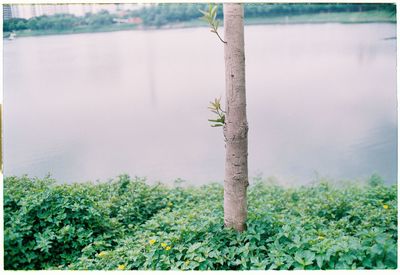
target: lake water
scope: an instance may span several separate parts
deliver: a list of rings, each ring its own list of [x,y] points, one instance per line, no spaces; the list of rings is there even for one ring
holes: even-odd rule
[[[222,43],[206,28],[119,32],[21,38],[4,42],[4,175],[18,175],[43,176],[49,173],[60,182],[107,180],[123,173],[148,178],[149,182],[160,181],[169,183],[180,177],[189,184],[203,184],[213,181],[223,182],[225,152],[222,129],[210,127],[207,119],[212,118],[207,104],[216,97],[224,96],[224,64]],[[246,26],[245,33],[248,120],[249,124],[249,176],[274,176],[286,184],[306,184],[317,175],[337,179],[364,179],[377,171],[389,184],[397,181],[396,38],[396,24],[305,24],[288,25]]]

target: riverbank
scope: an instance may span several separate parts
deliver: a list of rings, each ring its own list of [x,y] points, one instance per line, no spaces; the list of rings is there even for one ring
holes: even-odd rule
[[[17,37],[27,37],[35,36],[58,35],[63,35],[72,34],[87,33],[106,32],[110,32],[128,30],[133,30],[139,28],[134,24],[117,24],[113,25],[110,25],[98,27],[78,27],[73,29],[60,31],[61,30],[24,30],[15,32]],[[3,32],[3,38],[6,38],[11,34],[8,32]]]
[[[388,12],[376,11],[369,11],[367,12],[347,12],[329,13],[307,14],[298,15],[290,16],[272,17],[266,18],[251,18],[245,19],[245,23],[249,25],[264,24],[309,24],[332,23],[340,23],[344,24],[359,23],[396,23],[396,16],[391,16]]]
[[[358,23],[396,23],[396,17],[387,12],[381,11],[368,11],[364,12],[346,12],[328,13],[308,14],[285,16],[245,18],[245,25],[285,24],[310,24],[333,23],[351,24]],[[39,36],[50,35],[59,35],[85,33],[106,32],[110,32],[128,30],[169,29],[203,27],[207,27],[207,23],[199,19],[194,20],[169,24],[158,27],[150,26],[143,26],[132,24],[118,24],[95,27],[91,26],[79,27],[73,29],[60,31],[58,30],[25,30],[16,32],[17,37]],[[5,31],[3,34],[3,38],[7,38],[10,33]]]

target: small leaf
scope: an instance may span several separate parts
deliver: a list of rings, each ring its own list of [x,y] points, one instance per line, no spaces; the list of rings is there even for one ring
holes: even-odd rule
[[[323,259],[324,257],[320,255],[316,256],[316,258],[317,264],[319,268],[322,268],[323,263]]]
[[[217,13],[218,5],[214,5],[212,8],[212,14],[216,14]]]
[[[207,15],[207,12],[200,9],[197,10],[200,12],[205,16]]]
[[[214,7],[211,14],[213,21],[215,21],[217,13],[217,6],[214,6]]]

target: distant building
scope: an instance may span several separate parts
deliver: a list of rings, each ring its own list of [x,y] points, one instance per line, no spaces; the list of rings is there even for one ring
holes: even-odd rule
[[[12,18],[22,18],[29,19],[29,18],[37,16],[35,10],[34,5],[22,4],[17,5],[15,4],[4,4],[3,7],[3,19],[6,20]]]
[[[27,19],[38,16],[47,15],[49,16],[57,14],[72,14],[76,16],[83,16],[87,13],[96,13],[105,10],[112,14],[117,13],[128,10],[133,10],[141,8],[144,4],[93,4],[89,3],[81,4],[63,4],[3,4],[3,18],[6,20],[12,18],[23,18]]]
[[[52,16],[50,15],[61,14],[69,13],[69,5],[67,4],[34,4],[36,5],[31,5],[33,6],[36,13],[36,16],[47,15]]]
[[[18,18],[22,17],[19,15],[24,12],[23,8],[22,10],[15,5],[7,4],[3,4],[3,20],[7,20],[13,18]]]
[[[28,19],[33,17],[38,16],[37,12],[34,6],[35,5],[22,4],[24,5],[10,5],[12,6],[13,14],[13,18],[23,18]]]
[[[10,5],[8,4],[3,4],[3,20],[7,20],[12,18],[12,10]]]
[[[83,16],[87,13],[93,13],[93,5],[95,4],[69,4],[69,13],[70,13],[76,16]]]

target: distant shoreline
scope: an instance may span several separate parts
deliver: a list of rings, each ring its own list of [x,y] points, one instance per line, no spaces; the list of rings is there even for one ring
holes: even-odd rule
[[[307,14],[288,16],[284,16],[249,18],[245,19],[245,25],[277,25],[300,24],[323,24],[330,23],[353,24],[376,23],[391,23],[396,24],[396,17],[390,15],[386,12],[369,11],[365,12],[349,12],[327,13]],[[16,31],[17,37],[27,37],[53,35],[59,35],[104,32],[111,32],[129,30],[160,30],[186,28],[201,27],[207,27],[208,25],[199,19],[190,21],[176,22],[159,27],[151,26],[140,26],[133,24],[118,24],[103,26],[96,28],[88,26],[64,31],[50,30],[35,30],[37,31],[28,30]],[[10,32],[3,33],[3,38],[7,39],[10,33]]]

